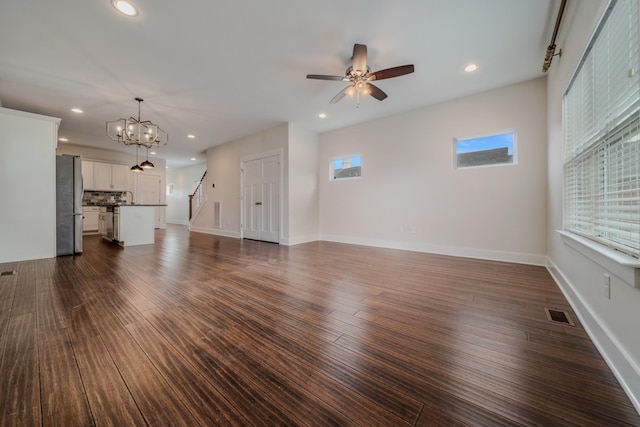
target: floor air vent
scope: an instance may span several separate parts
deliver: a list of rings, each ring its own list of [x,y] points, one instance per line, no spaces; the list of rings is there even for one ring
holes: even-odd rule
[[[0,273],[0,276],[6,276],[15,275],[17,272],[14,270],[10,271],[4,271]]]
[[[575,326],[568,313],[567,312],[553,309],[545,308],[546,315],[548,320],[552,322],[558,323],[571,326]]]

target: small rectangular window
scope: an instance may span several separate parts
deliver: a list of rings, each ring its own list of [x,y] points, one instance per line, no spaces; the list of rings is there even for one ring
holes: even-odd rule
[[[515,142],[515,131],[506,131],[498,133],[484,136],[468,138],[456,138],[454,141],[454,166],[456,169],[463,168],[516,163],[514,160]]]
[[[361,157],[358,153],[357,155],[352,155],[333,158],[331,162],[331,180],[336,180],[361,177]]]

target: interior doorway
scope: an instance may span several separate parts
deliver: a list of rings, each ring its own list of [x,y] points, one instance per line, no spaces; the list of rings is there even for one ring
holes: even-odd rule
[[[280,154],[244,161],[241,168],[242,190],[242,237],[256,240],[279,243],[281,170],[280,163]]]

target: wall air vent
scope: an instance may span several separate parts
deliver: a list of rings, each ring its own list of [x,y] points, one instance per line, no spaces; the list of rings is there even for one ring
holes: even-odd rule
[[[0,273],[0,276],[9,276],[17,274],[18,273],[14,270],[10,270],[12,271],[4,271]]]
[[[568,313],[567,312],[553,309],[545,308],[546,315],[548,320],[552,322],[571,326],[575,326]]]

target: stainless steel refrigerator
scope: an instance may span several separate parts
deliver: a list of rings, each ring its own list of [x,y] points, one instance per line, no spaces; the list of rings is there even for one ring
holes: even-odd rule
[[[82,232],[83,224],[82,207],[83,187],[81,163],[80,156],[63,155],[61,156],[56,156],[56,232],[57,256],[74,254],[82,252]]]

